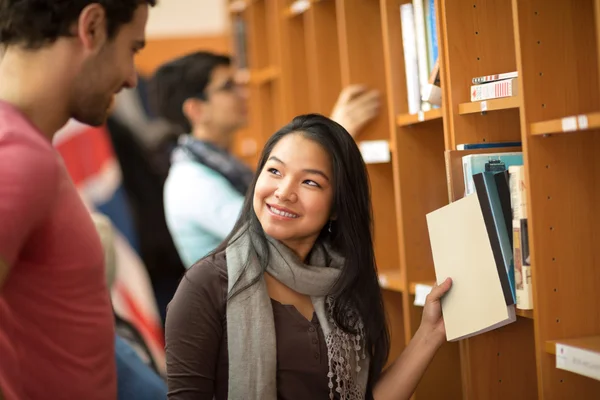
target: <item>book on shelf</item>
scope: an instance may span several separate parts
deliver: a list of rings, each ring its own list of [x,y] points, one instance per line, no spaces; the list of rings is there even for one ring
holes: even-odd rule
[[[471,86],[471,102],[480,101],[500,98],[518,96],[518,78],[507,79],[474,85]]]
[[[496,329],[516,321],[515,307],[506,269],[497,263],[498,246],[491,241],[489,231],[504,228],[506,236],[504,217],[499,217],[501,222],[496,222],[486,199],[493,197],[493,189],[485,193],[474,193],[451,203],[426,215],[427,222],[436,278],[438,284],[448,277],[453,279],[453,286],[441,301],[448,341],[456,341]],[[496,180],[492,178],[494,186]]]
[[[472,84],[475,85],[490,82],[513,78],[517,78],[518,76],[518,72],[516,71],[511,71],[513,72],[508,72],[496,74],[481,76],[476,77],[472,78]]]
[[[428,111],[441,105],[441,93],[439,77],[437,30],[434,0],[415,0],[411,2],[400,5],[400,13],[405,73],[407,88],[408,114],[415,114],[421,111]]]
[[[462,157],[464,182],[466,196],[475,192],[473,177],[475,174],[486,171],[499,172],[508,170],[509,167],[513,165],[523,165],[523,152],[517,152],[488,153],[480,154],[470,154]]]
[[[527,310],[533,309],[533,298],[531,272],[527,223],[527,200],[525,179],[524,172],[524,166],[520,165],[513,165],[508,168],[511,202],[514,265],[514,269],[516,292],[517,308]]]
[[[512,141],[510,142],[496,142],[474,143],[460,144],[456,145],[456,150],[462,150],[483,149],[487,149],[513,147],[521,147],[523,142],[517,141]]]

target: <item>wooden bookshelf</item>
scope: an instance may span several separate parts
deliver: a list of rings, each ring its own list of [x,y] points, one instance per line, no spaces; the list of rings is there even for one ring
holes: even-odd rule
[[[248,21],[249,68],[251,79],[250,103],[255,108],[250,129],[260,150],[265,138],[300,112],[330,113],[343,86],[359,83],[379,90],[384,100],[380,115],[366,127],[357,141],[384,140],[390,144],[391,163],[368,165],[374,210],[376,258],[392,335],[392,359],[401,352],[418,328],[423,308],[414,305],[416,283],[434,283],[435,277],[425,215],[465,195],[461,157],[473,153],[523,151],[526,176],[534,310],[517,310],[517,321],[504,327],[441,348],[414,394],[413,399],[586,399],[600,392],[599,381],[556,368],[556,357],[551,353],[557,342],[583,347],[586,340],[600,336],[600,306],[596,298],[600,287],[599,233],[600,175],[600,75],[598,59],[600,40],[600,0],[434,0],[442,95],[442,107],[409,115],[400,6],[411,0],[311,0],[294,13],[292,0],[257,0],[244,2],[244,9],[236,13]],[[475,102],[469,100],[473,77],[518,71],[518,96]],[[457,151],[458,144],[522,141],[522,147]],[[248,155],[253,151],[246,137]]]

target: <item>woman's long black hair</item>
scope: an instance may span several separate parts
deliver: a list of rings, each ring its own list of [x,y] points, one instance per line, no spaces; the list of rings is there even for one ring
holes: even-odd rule
[[[262,269],[266,271],[269,248],[261,226],[253,207],[253,196],[258,177],[276,144],[287,134],[297,133],[321,145],[331,157],[334,189],[333,210],[336,216],[330,234],[328,225],[323,227],[319,239],[328,238],[333,248],[345,258],[344,269],[331,294],[336,298],[333,315],[338,326],[348,332],[353,332],[348,317],[350,310],[358,310],[363,321],[367,350],[371,349],[371,359],[367,392],[367,398],[371,398],[373,386],[377,381],[389,355],[389,334],[376,269],[372,238],[372,212],[369,181],[366,167],[355,141],[342,126],[328,118],[318,114],[308,114],[296,117],[268,140],[261,155],[254,179],[246,195],[241,214],[232,232],[212,253],[224,251],[232,238],[240,229],[245,228],[259,233],[262,250],[256,253],[267,255],[259,259]],[[230,297],[237,295],[260,279],[262,273],[248,285],[236,290]]]

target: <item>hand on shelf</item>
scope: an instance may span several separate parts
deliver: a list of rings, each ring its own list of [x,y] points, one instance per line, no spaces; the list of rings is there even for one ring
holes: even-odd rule
[[[331,119],[337,122],[345,128],[354,139],[359,134],[364,125],[378,114],[380,106],[380,93],[376,90],[368,90],[364,85],[351,85],[344,88],[341,92],[335,105],[331,115]]]
[[[446,333],[442,314],[441,299],[450,289],[452,285],[452,280],[448,277],[443,283],[434,286],[426,299],[422,315],[422,319],[419,328],[426,336],[435,338],[441,344],[446,340]]]

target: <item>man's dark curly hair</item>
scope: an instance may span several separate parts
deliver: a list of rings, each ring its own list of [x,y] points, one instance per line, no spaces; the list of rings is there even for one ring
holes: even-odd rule
[[[0,45],[19,45],[29,49],[36,49],[55,42],[59,37],[72,36],[70,30],[84,8],[91,4],[98,3],[105,8],[107,22],[107,34],[109,38],[113,38],[121,26],[130,22],[133,18],[133,14],[139,5],[146,4],[152,6],[156,5],[156,0],[0,0]]]

